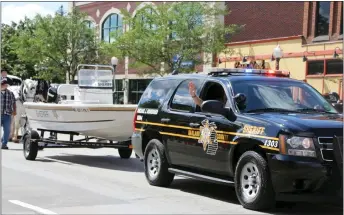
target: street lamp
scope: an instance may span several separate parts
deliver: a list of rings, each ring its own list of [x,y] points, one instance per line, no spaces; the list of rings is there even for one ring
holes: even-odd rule
[[[114,71],[115,74],[116,67],[118,63],[118,58],[114,57],[111,58],[111,63],[113,67]]]
[[[279,70],[279,62],[283,55],[282,49],[281,49],[279,45],[278,44],[276,48],[274,48],[273,52],[273,56],[276,60],[276,64],[275,69],[278,70]]]
[[[113,77],[112,84],[112,88],[113,96],[112,94],[113,101],[113,105],[115,102],[115,88],[116,90],[115,81],[115,73],[118,62],[118,58],[114,57],[112,57],[111,60],[111,64],[113,67]]]
[[[339,56],[336,51],[337,49],[341,50],[340,49],[339,47],[336,47],[333,54],[333,58],[335,58],[339,57]]]

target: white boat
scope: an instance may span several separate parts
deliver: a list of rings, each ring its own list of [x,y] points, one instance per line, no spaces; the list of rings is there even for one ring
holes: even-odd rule
[[[73,133],[77,133],[81,135],[99,138],[119,142],[128,140],[132,132],[132,122],[137,105],[113,104],[113,89],[114,78],[112,70],[101,70],[97,69],[80,69],[78,73],[78,85],[68,84],[61,84],[57,89],[57,94],[66,99],[56,103],[47,103],[25,102],[24,105],[28,121],[31,128],[42,129],[46,131]]]
[[[132,122],[136,105],[123,105],[99,104],[71,103],[58,104],[26,102],[24,105],[26,110],[26,114],[30,123],[30,127],[43,129],[46,130],[67,132],[76,133],[87,136],[92,136],[114,141],[123,141],[128,140],[132,132]]]

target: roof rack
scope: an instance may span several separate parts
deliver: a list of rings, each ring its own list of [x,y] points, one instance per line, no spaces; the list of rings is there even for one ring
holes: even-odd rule
[[[213,76],[228,76],[234,74],[253,75],[273,76],[278,77],[290,77],[290,73],[289,71],[275,70],[258,69],[238,68],[212,68],[208,75]]]

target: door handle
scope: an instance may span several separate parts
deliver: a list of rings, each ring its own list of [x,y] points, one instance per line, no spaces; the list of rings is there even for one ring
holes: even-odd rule
[[[170,122],[170,119],[168,118],[162,118],[161,121],[162,123],[166,123]]]
[[[198,123],[190,123],[189,126],[195,128],[197,128],[201,125]]]

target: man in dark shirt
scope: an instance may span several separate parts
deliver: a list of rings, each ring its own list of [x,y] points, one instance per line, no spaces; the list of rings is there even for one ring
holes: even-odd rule
[[[16,103],[14,93],[7,89],[8,85],[7,78],[2,77],[1,82],[1,126],[3,127],[4,131],[2,137],[2,145],[1,149],[8,149],[7,145],[9,137],[11,130],[11,117],[12,115],[16,115]]]

